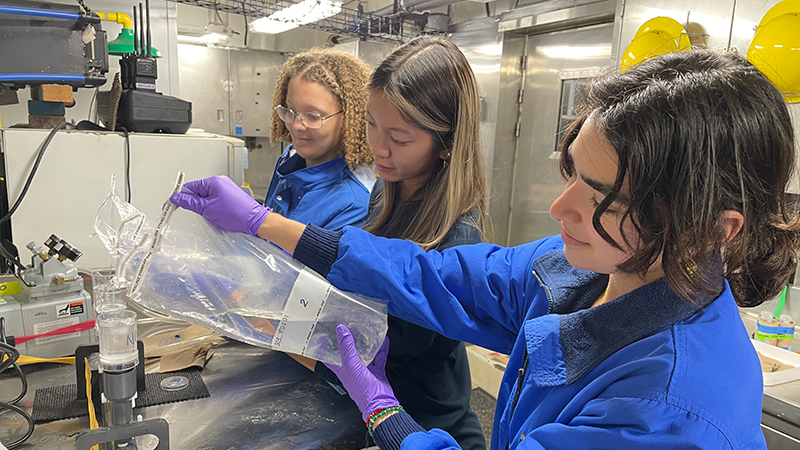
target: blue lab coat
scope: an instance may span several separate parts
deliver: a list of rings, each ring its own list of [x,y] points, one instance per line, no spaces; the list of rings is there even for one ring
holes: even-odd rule
[[[598,307],[590,308],[607,284],[608,276],[576,269],[567,262],[558,235],[508,249],[486,243],[425,253],[417,246],[403,241],[378,238],[348,226],[339,240],[333,265],[313,263],[337,287],[389,300],[389,313],[452,337],[511,355],[499,392],[491,445],[491,449],[680,449],[766,449],[760,424],[763,389],[761,369],[727,282],[721,295],[692,303],[678,297],[662,278]],[[422,431],[405,413],[392,415],[376,429],[375,440],[382,448],[427,449],[457,448],[456,442],[441,430]],[[311,247],[340,234],[310,230],[297,246],[301,254]]]
[[[375,179],[361,181],[357,178],[357,174],[348,167],[343,156],[311,167],[306,167],[304,159],[291,150],[293,145],[289,145],[277,161],[275,170],[266,196],[264,205],[283,216],[305,224],[311,223],[330,230],[339,230],[346,225],[361,226],[366,218],[371,189]],[[359,172],[369,172],[369,168],[358,168]]]

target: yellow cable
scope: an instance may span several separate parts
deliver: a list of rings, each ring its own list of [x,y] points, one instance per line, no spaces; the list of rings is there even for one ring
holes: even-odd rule
[[[17,363],[21,365],[39,363],[44,363],[49,362],[69,364],[75,364],[75,357],[44,358],[21,355],[18,360]]]
[[[87,400],[90,422],[90,429],[93,430],[99,428],[99,425],[95,413],[95,409],[93,403],[92,396],[91,377],[92,373],[87,358],[84,358],[85,366],[86,390]],[[99,450],[99,445],[96,445],[91,448],[91,450]]]

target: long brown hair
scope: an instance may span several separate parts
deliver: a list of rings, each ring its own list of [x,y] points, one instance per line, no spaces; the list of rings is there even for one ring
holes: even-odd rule
[[[439,244],[460,217],[476,208],[480,216],[474,225],[481,230],[485,230],[488,219],[486,203],[486,184],[480,146],[480,103],[476,81],[467,59],[455,45],[445,39],[423,36],[415,39],[397,49],[384,59],[373,72],[367,88],[382,91],[407,122],[432,134],[436,153],[444,148],[450,151],[450,160],[441,163],[437,170],[421,189],[422,204],[402,237],[417,243],[427,250]],[[374,233],[379,230],[390,220],[393,207],[399,198],[400,182],[384,182],[384,191],[378,201],[381,208],[380,213],[366,225],[366,230]]]
[[[791,120],[782,95],[753,65],[735,55],[696,50],[689,52],[665,55],[640,63],[623,73],[602,77],[588,84],[578,118],[567,132],[561,146],[561,172],[567,179],[574,171],[567,151],[589,116],[617,152],[619,163],[617,178],[612,189],[596,209],[593,218],[594,229],[609,243],[622,249],[601,226],[600,219],[619,193],[624,181],[629,184],[628,207],[619,226],[630,220],[641,242],[625,242],[635,248],[631,257],[617,267],[623,272],[644,274],[661,255],[665,277],[672,290],[690,300],[720,294],[725,276],[739,305],[754,306],[777,295],[793,274],[800,245],[800,218],[786,207],[785,194],[795,164],[795,144]],[[721,214],[727,210],[737,211],[744,217],[743,228],[723,249],[725,233]]]
[[[320,83],[336,96],[343,111],[342,136],[340,145],[350,168],[370,164],[374,161],[366,136],[365,108],[368,96],[365,86],[369,78],[369,68],[363,61],[351,54],[336,50],[316,48],[295,55],[284,64],[273,96],[273,108],[279,105],[285,105],[289,82],[294,77],[301,77],[305,80]],[[271,120],[270,143],[278,141],[291,142],[291,136],[285,124],[273,109]]]

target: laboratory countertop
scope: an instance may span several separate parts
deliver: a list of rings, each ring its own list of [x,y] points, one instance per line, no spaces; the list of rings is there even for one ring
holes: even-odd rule
[[[773,386],[766,386],[764,390],[764,396],[762,406],[762,410],[786,421],[800,428],[800,380]]]
[[[790,382],[764,387],[764,393],[762,403],[762,429],[768,442],[768,449],[780,450],[797,447],[800,443],[800,379]],[[756,328],[757,314],[761,309],[740,309],[742,319],[748,334],[752,335]]]
[[[134,416],[141,414],[143,419],[164,418],[169,423],[170,448],[184,450],[216,450],[241,449],[254,450],[317,449],[341,450],[365,447],[365,427],[358,410],[348,396],[339,393],[285,354],[232,341],[214,349],[214,354],[201,373],[210,394],[207,398],[135,409]],[[89,416],[36,425],[33,435],[19,449],[51,450],[75,448],[76,434],[89,429]],[[42,387],[72,384],[76,383],[74,366],[49,363],[23,366],[29,384],[28,392],[18,405],[31,413],[35,390]],[[20,393],[20,382],[14,370],[8,370],[0,378],[0,399],[7,400]],[[3,414],[4,420],[13,419],[14,425],[0,430],[0,442],[20,438],[26,429],[26,423],[17,415]],[[155,438],[139,447],[152,448]]]

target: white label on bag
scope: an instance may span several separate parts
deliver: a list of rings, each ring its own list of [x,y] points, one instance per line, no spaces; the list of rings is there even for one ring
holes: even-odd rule
[[[325,280],[305,267],[298,275],[284,308],[281,320],[277,327],[272,343],[275,348],[284,351],[303,355],[319,318],[332,286]]]

